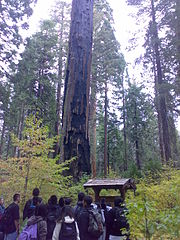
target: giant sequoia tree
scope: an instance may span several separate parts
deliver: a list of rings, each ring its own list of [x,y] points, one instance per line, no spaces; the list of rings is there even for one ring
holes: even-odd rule
[[[61,156],[61,160],[64,161],[73,157],[77,157],[73,163],[72,172],[74,177],[76,177],[82,172],[90,173],[90,153],[88,135],[89,90],[90,78],[90,73],[92,53],[92,44],[93,22],[93,0],[73,0],[72,4],[71,21],[68,62],[67,66],[65,82],[64,98],[63,109],[63,126],[62,135]]]

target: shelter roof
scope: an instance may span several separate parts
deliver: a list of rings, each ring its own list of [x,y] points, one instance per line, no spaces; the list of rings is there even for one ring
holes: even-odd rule
[[[131,188],[131,186],[134,182],[133,180],[129,178],[130,179],[91,179],[83,185],[85,189],[86,188],[99,188],[110,189],[114,189],[125,188],[123,187]]]

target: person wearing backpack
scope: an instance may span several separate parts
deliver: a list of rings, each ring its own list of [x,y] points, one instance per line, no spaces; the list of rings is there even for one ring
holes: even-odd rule
[[[46,221],[47,211],[46,205],[42,204],[41,204],[37,206],[36,205],[35,214],[28,219],[27,224],[22,231],[19,236],[18,240],[30,240],[34,239],[35,240],[46,240],[47,232],[47,225]]]
[[[74,208],[74,213],[76,222],[77,220],[78,228],[79,226],[79,218],[81,213],[83,209],[83,202],[85,195],[83,192],[80,192],[78,195],[78,201],[75,207]]]
[[[77,223],[74,218],[74,212],[72,207],[70,206],[64,206],[62,209],[61,213],[57,221],[53,234],[52,240],[80,240],[79,235],[79,231]]]
[[[3,231],[5,235],[4,240],[16,240],[19,233],[19,221],[20,217],[19,212],[20,194],[15,193],[13,197],[13,203],[12,203],[5,209],[4,214],[3,214],[1,219],[1,223],[3,226]]]
[[[80,233],[80,239],[83,240],[98,240],[101,235],[102,235],[103,231],[102,217],[98,210],[93,208],[92,203],[92,197],[90,196],[86,196],[85,195],[83,205],[84,203],[84,208],[80,215],[79,223],[80,229],[79,227]]]
[[[54,229],[56,224],[56,220],[57,220],[60,214],[60,208],[57,202],[57,197],[54,195],[52,195],[49,200],[47,206],[47,240],[52,240],[52,237]]]
[[[38,188],[34,188],[32,193],[33,197],[26,202],[23,212],[23,221],[27,218],[29,218],[34,215],[36,206],[40,204],[42,202],[42,198],[39,197],[39,194],[40,192]]]
[[[116,197],[114,201],[114,206],[107,214],[107,222],[106,227],[107,225],[107,236],[109,236],[105,239],[114,240],[128,240],[129,238],[129,225],[126,216],[127,212],[127,208],[125,207],[123,203],[123,199],[120,197]],[[124,232],[125,230],[125,234]]]

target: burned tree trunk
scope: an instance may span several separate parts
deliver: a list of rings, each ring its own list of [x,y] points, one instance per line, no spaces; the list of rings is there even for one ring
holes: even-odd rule
[[[78,158],[73,163],[71,167],[71,172],[76,179],[82,172],[90,173],[90,152],[88,130],[89,101],[89,94],[90,76],[92,53],[92,43],[93,21],[93,0],[73,0],[72,4],[71,21],[68,62],[67,65],[65,84],[63,110],[63,123],[62,134],[61,157],[61,162],[75,157]]]

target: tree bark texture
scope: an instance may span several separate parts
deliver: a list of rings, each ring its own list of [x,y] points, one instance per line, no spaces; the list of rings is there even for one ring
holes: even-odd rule
[[[107,83],[105,80],[105,102],[104,109],[105,113],[104,118],[104,177],[107,177],[107,162],[108,158],[107,149],[107,107],[108,103],[107,94],[108,89],[107,88]]]
[[[89,102],[90,73],[91,69],[92,51],[93,16],[93,0],[73,0],[72,4],[71,21],[68,62],[67,65],[65,84],[63,110],[63,125],[62,134],[61,157],[63,161],[70,159],[73,157],[77,157],[76,161],[72,162],[71,171],[75,178],[79,176],[82,172],[90,173],[90,152],[88,130]]]
[[[151,0],[152,14],[153,32],[154,44],[154,48],[156,64],[157,77],[158,87],[159,99],[159,103],[162,127],[163,140],[164,148],[166,162],[168,165],[171,158],[171,151],[170,142],[169,131],[167,115],[167,109],[165,96],[165,92],[163,84],[164,84],[162,75],[162,71],[160,58],[159,45],[158,31],[157,26],[155,12],[154,4],[154,0]]]
[[[135,150],[136,164],[138,169],[140,170],[141,168],[140,158],[139,151],[139,140],[138,133],[137,118],[137,104],[135,99],[134,112],[134,119],[135,121],[134,125],[135,135]]]
[[[162,164],[166,163],[165,162],[164,149],[163,141],[162,128],[160,109],[159,99],[158,86],[158,81],[156,73],[156,68],[155,61],[153,61],[154,76],[155,82],[155,105],[157,113],[158,129],[159,145],[160,151],[160,155]]]
[[[90,124],[89,128],[90,144],[90,155],[91,169],[93,178],[97,177],[96,176],[96,90],[96,77],[92,75],[91,84],[91,88],[90,105]]]

